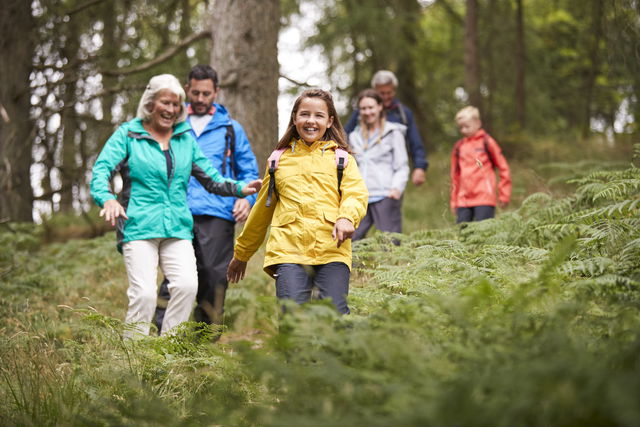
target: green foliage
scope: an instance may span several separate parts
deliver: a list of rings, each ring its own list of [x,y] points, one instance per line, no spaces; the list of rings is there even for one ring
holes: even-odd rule
[[[216,331],[201,332],[200,325],[187,323],[175,336],[122,340],[126,279],[112,236],[45,246],[25,244],[15,251],[18,263],[0,279],[0,312],[4,321],[0,330],[0,422],[6,425],[245,425],[310,426],[343,425],[458,425],[501,426],[524,425],[639,425],[640,416],[636,397],[640,391],[640,213],[640,174],[635,166],[594,170],[584,163],[584,169],[559,196],[537,192],[525,198],[520,207],[487,221],[433,229],[423,228],[406,235],[377,234],[356,243],[350,297],[351,316],[339,316],[327,301],[313,301],[300,307],[286,303],[286,315],[275,300],[273,285],[260,270],[259,260],[250,263],[248,280],[230,288],[224,334],[218,342],[210,342]],[[8,231],[4,247],[29,238]]]
[[[484,125],[499,139],[516,144],[523,129],[530,135],[546,136],[560,133],[582,139],[595,135],[615,139],[638,132],[640,72],[637,54],[640,27],[636,2],[627,0],[560,0],[551,2],[544,0],[523,1],[524,72],[525,100],[514,94],[518,73],[516,1],[478,1],[478,51]],[[469,102],[460,89],[465,88],[465,48],[466,2],[461,0],[431,1],[406,0],[390,2],[375,0],[328,0],[319,3],[322,13],[316,34],[308,40],[308,44],[321,46],[329,65],[329,75],[335,89],[352,99],[362,89],[369,86],[371,76],[377,69],[390,69],[399,76],[398,98],[414,110],[421,131],[429,149],[438,148],[458,135],[452,120],[456,111]],[[517,114],[519,101],[525,103],[526,114],[522,130]]]

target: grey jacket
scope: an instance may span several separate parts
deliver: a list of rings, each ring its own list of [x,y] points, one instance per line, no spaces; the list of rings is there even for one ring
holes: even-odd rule
[[[360,124],[349,135],[349,145],[353,152],[362,176],[368,189],[370,198],[387,197],[393,188],[404,192],[410,171],[404,136],[406,129],[404,125],[387,121],[384,125],[381,141],[375,139],[369,144],[364,140]]]

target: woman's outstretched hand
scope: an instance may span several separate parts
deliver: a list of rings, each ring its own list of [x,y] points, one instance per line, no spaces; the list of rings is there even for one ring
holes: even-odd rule
[[[227,280],[232,283],[236,283],[240,280],[244,278],[245,273],[247,264],[247,262],[238,260],[234,257],[231,261],[228,267],[227,272]]]
[[[128,219],[125,209],[122,206],[116,199],[112,199],[105,202],[102,209],[99,214],[100,217],[105,217],[105,221],[110,222],[112,226],[115,226],[116,218],[121,217]]]
[[[241,191],[244,196],[248,196],[257,193],[260,189],[262,185],[262,179],[259,179],[251,181],[244,186]]]
[[[353,223],[349,220],[345,218],[338,218],[335,223],[332,235],[333,240],[337,240],[337,247],[340,247],[343,242],[348,239],[351,238],[355,230]]]

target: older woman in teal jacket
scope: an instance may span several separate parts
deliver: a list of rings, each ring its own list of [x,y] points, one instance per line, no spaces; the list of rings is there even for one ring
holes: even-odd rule
[[[128,296],[129,304],[125,322],[131,326],[125,335],[132,338],[134,331],[147,336],[156,304],[157,288],[156,279],[158,264],[169,281],[171,297],[166,313],[161,334],[166,333],[189,318],[197,290],[197,274],[195,257],[191,242],[193,221],[186,199],[189,178],[193,175],[210,192],[225,196],[246,196],[254,193],[260,188],[261,180],[245,183],[223,178],[203,154],[189,131],[184,104],[185,94],[178,80],[173,75],[163,74],[151,79],[139,103],[136,118],[121,125],[105,144],[93,168],[91,194],[98,205],[103,208],[100,215],[117,227],[118,248],[123,254],[129,281]],[[123,188],[118,198],[109,190],[110,179],[118,171],[123,177]]]

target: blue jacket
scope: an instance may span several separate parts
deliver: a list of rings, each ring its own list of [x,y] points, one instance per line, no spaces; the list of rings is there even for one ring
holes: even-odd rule
[[[209,159],[217,170],[222,174],[222,164],[226,143],[225,136],[227,132],[227,125],[232,124],[235,134],[235,150],[232,156],[227,158],[226,172],[224,178],[247,182],[258,178],[258,166],[245,132],[241,125],[236,121],[231,119],[225,107],[219,104],[215,104],[215,113],[198,138],[192,130],[193,135],[205,156]],[[232,211],[236,198],[222,197],[207,192],[196,179],[191,178],[189,182],[187,200],[192,214],[213,216],[227,220],[234,221]],[[255,202],[256,195],[247,197],[252,207]]]
[[[386,119],[391,122],[400,123],[407,127],[406,136],[407,150],[413,162],[413,167],[426,170],[428,166],[425,149],[411,110],[396,99],[394,99],[392,106],[386,110]],[[356,109],[344,127],[347,134],[351,133],[357,126],[359,119],[359,110]],[[402,109],[403,115],[400,109]]]

